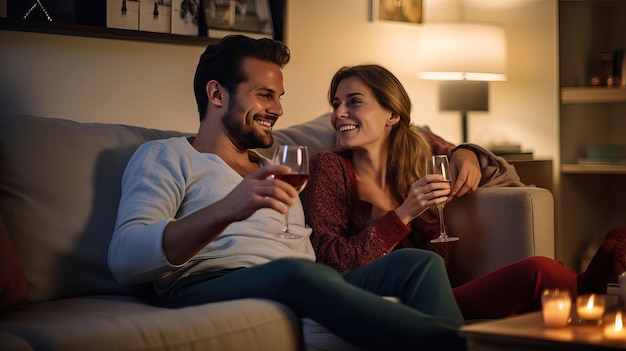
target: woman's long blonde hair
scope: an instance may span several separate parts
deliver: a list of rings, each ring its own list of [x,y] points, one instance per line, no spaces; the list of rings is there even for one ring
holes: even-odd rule
[[[389,155],[387,163],[387,175],[397,200],[401,202],[406,198],[412,184],[426,174],[426,161],[432,154],[431,148],[424,136],[411,123],[410,115],[412,106],[409,96],[401,83],[393,73],[379,65],[368,64],[344,67],[338,70],[331,81],[328,98],[331,106],[339,84],[342,80],[352,77],[357,77],[370,88],[379,104],[385,108],[400,116],[400,121],[393,126],[389,140]]]

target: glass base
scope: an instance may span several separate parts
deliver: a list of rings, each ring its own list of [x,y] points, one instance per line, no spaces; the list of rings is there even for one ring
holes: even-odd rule
[[[601,325],[603,324],[603,320],[601,318],[596,320],[585,320],[574,318],[573,318],[569,321],[568,321],[570,325],[583,326],[594,326]]]
[[[441,236],[437,238],[430,240],[430,243],[435,243],[450,242],[457,241],[461,238],[457,237],[451,236]]]
[[[285,239],[297,239],[303,237],[289,232],[282,232],[275,235],[277,236],[277,237]]]

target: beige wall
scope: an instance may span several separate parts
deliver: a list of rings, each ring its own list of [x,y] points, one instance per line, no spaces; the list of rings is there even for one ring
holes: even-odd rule
[[[191,84],[194,69],[203,47],[4,31],[0,31],[0,109],[85,121],[124,123],[195,132],[198,120]],[[370,0],[288,0],[287,33],[286,41],[292,51],[292,60],[285,70],[287,95],[283,98],[285,117],[278,124],[279,128],[304,121],[329,110],[326,100],[328,82],[334,71],[343,65],[374,62],[387,66],[403,81],[414,103],[413,119],[418,124],[428,124],[434,131],[452,142],[460,142],[459,114],[437,111],[437,82],[417,80],[415,73],[413,45],[419,36],[420,25],[367,20]],[[557,13],[555,0],[468,0],[461,5],[455,0],[425,0],[425,20],[458,19],[498,22],[505,27],[508,41],[508,81],[491,83],[491,107],[488,113],[469,113],[470,141],[483,144],[503,139],[521,143],[524,148],[533,150],[537,156],[558,157]]]

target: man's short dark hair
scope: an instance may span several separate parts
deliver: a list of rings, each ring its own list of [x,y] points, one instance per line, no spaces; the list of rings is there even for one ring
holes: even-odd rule
[[[249,78],[244,75],[242,68],[243,58],[253,58],[277,64],[282,68],[290,61],[290,51],[282,42],[268,38],[254,39],[241,35],[228,35],[215,44],[208,45],[205,51],[201,56],[197,67],[194,79],[194,91],[201,121],[203,120],[208,106],[208,98],[206,92],[206,85],[211,80],[218,81],[231,95],[235,90],[237,85]]]

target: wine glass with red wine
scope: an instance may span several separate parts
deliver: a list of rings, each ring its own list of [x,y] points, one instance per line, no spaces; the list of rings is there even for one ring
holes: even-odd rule
[[[299,192],[303,190],[307,183],[309,174],[309,163],[308,150],[306,146],[283,145],[279,145],[275,151],[272,161],[275,164],[280,164],[285,165],[291,168],[291,173],[285,174],[276,174],[275,178],[282,180],[290,184]],[[289,232],[289,208],[287,208],[287,212],[285,216],[285,224],[282,232],[277,234],[278,237],[292,239],[299,238],[302,236]]]

